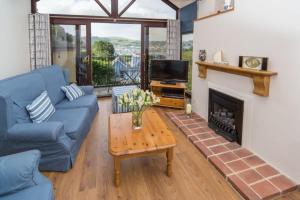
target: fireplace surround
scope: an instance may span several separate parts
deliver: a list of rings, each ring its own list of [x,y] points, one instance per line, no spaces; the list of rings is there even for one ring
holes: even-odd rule
[[[244,101],[228,95],[215,90],[210,88],[209,91],[208,122],[209,127],[213,129],[217,134],[221,135],[225,138],[231,142],[236,142],[241,145],[242,143],[243,121],[244,105]]]

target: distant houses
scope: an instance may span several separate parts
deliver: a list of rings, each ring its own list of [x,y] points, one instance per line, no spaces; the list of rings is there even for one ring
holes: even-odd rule
[[[140,79],[140,73],[141,61],[141,57],[137,55],[134,54],[129,56],[117,55],[116,57],[113,61],[112,63],[114,70],[116,78],[117,79],[118,79],[124,83],[130,83],[128,82],[135,83],[139,83]]]

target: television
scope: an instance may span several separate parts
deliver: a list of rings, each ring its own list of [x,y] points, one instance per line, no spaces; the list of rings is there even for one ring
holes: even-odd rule
[[[178,82],[188,82],[188,71],[189,65],[188,61],[172,60],[153,60],[151,61],[150,70],[150,79],[153,80],[159,81],[162,83],[170,84]]]

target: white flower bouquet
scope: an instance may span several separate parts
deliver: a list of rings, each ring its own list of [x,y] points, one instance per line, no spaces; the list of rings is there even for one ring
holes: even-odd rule
[[[132,120],[133,126],[136,130],[137,129],[141,128],[142,124],[142,115],[145,110],[151,106],[159,103],[160,101],[161,100],[152,93],[147,90],[145,91],[141,89],[133,89],[130,93],[125,93],[119,97],[119,104],[123,106],[126,106],[132,113]]]

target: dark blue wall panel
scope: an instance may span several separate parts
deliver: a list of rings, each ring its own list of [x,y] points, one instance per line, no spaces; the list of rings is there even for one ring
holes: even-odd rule
[[[197,1],[194,2],[180,9],[180,13],[181,29],[181,33],[183,34],[188,33],[192,33],[193,31],[194,25],[193,21],[197,18]]]

